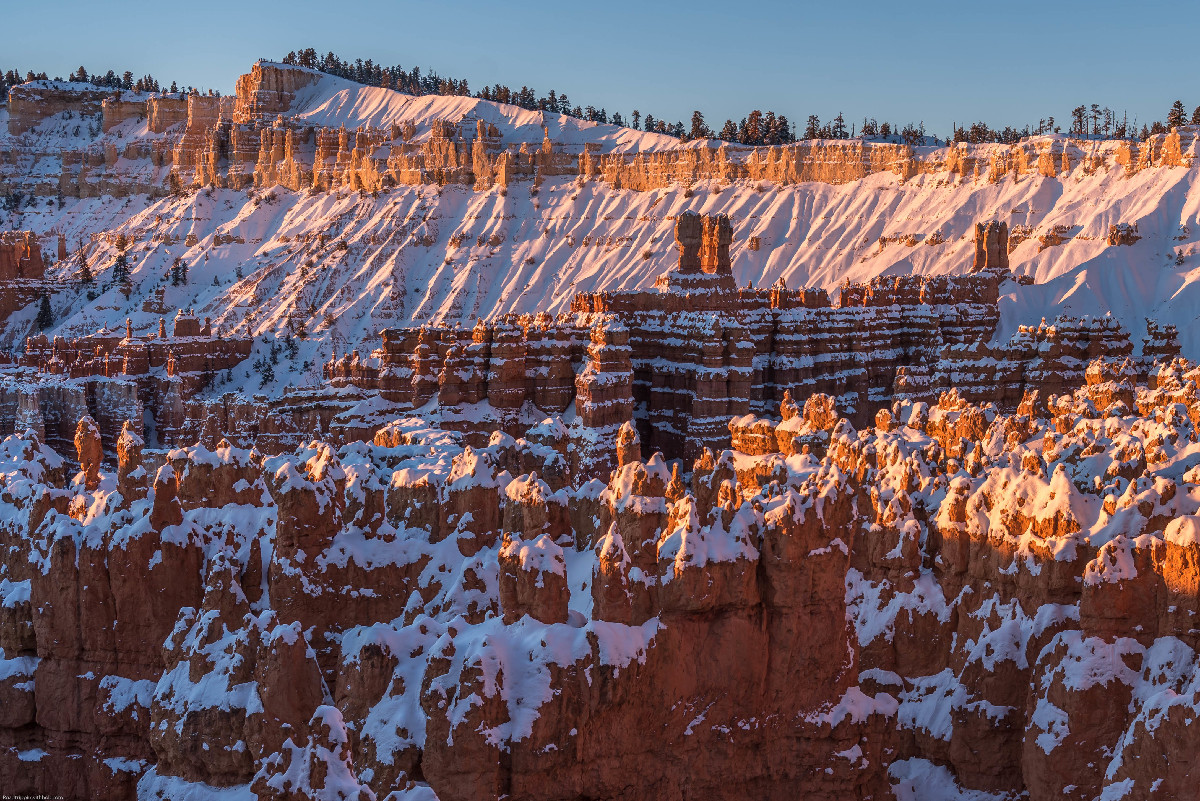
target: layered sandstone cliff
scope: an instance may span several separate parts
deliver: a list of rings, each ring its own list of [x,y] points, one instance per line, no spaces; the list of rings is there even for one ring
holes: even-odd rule
[[[155,95],[109,90],[87,84],[37,82],[10,89],[9,133],[19,136],[64,113],[81,120],[96,116],[106,133],[129,121],[145,121],[144,134],[173,133],[173,145],[148,135],[140,149],[119,141],[128,158],[168,169],[136,189],[103,179],[91,166],[113,171],[114,163],[90,164],[86,154],[62,154],[61,192],[89,197],[88,185],[102,184],[110,192],[167,190],[168,171],[194,186],[284,186],[294,190],[344,188],[373,191],[404,184],[461,184],[481,189],[562,175],[603,182],[617,189],[644,191],[705,181],[845,184],[881,172],[902,180],[934,174],[994,183],[1037,175],[1059,180],[1078,167],[1089,173],[1121,167],[1128,173],[1159,166],[1190,167],[1195,157],[1197,130],[1191,125],[1149,138],[1145,143],[1080,141],[1058,136],[1025,140],[1014,145],[956,145],[938,148],[858,141],[805,141],[789,145],[754,148],[712,141],[670,146],[668,139],[647,135],[647,147],[631,150],[599,142],[552,141],[545,113],[540,141],[523,132],[529,123],[517,123],[511,132],[461,109],[455,118],[403,117],[403,96],[383,89],[382,102],[401,106],[388,124],[350,128],[324,125],[293,110],[298,93],[324,80],[333,92],[354,86],[308,69],[260,61],[237,80],[235,97],[187,96]]]

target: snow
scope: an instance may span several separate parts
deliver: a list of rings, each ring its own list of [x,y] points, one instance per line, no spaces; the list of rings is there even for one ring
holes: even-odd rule
[[[1194,515],[1187,515],[1172,520],[1167,526],[1163,534],[1163,539],[1167,542],[1183,547],[1192,547],[1200,545],[1200,516]]]
[[[1066,712],[1044,698],[1039,698],[1030,721],[1032,725],[1042,730],[1034,739],[1037,746],[1046,754],[1050,754],[1069,734],[1069,721]]]
[[[467,122],[465,134],[474,138],[473,120],[482,120],[496,126],[505,145],[525,143],[536,149],[541,147],[545,128],[556,145],[581,147],[585,142],[601,144],[601,152],[619,152],[680,147],[679,141],[671,137],[577,119],[551,112],[531,111],[515,106],[466,97],[432,95],[414,96],[387,89],[365,86],[334,76],[316,73],[317,81],[298,91],[291,108],[285,116],[311,124],[332,127],[384,129],[394,124],[412,122],[418,127],[417,142],[429,138],[431,125],[436,121]]]
[[[679,501],[683,508],[676,506],[673,512],[676,525],[664,532],[658,544],[658,557],[660,564],[672,565],[663,577],[664,582],[668,582],[689,567],[702,567],[711,563],[732,562],[742,559],[754,561],[758,559],[758,551],[751,543],[755,538],[758,521],[758,512],[751,504],[742,504],[734,514],[727,530],[719,513],[711,526],[702,526],[699,521],[695,500],[689,494]]]
[[[1016,794],[996,793],[963,788],[959,785],[951,771],[926,759],[911,758],[893,762],[888,769],[888,776],[892,781],[892,789],[897,801],[1016,801]]]
[[[870,582],[856,567],[847,570],[846,585],[847,616],[854,625],[859,643],[864,648],[881,635],[890,640],[894,634],[895,620],[901,611],[907,611],[913,614],[932,614],[943,622],[948,621],[951,612],[940,586],[932,574],[924,573],[918,577],[911,592],[896,592],[885,582]]]
[[[124,712],[131,707],[135,707],[133,714],[135,718],[139,715],[137,708],[149,710],[156,685],[156,681],[146,680],[133,680],[116,675],[109,675],[100,680],[100,688],[107,693],[105,708],[117,714]]]
[[[0,658],[0,682],[16,677],[33,677],[40,659],[35,656],[20,656],[12,658]]]
[[[537,573],[548,573],[566,577],[566,568],[563,549],[557,545],[549,534],[542,534],[531,542],[523,540],[518,537],[511,539],[501,552],[503,556],[514,560],[522,570]],[[539,587],[542,580],[539,575]]]
[[[137,791],[139,801],[255,801],[256,797],[250,790],[250,784],[229,787],[215,787],[197,782],[189,782],[176,776],[158,775],[156,767],[152,767],[138,780]]]
[[[966,705],[969,691],[957,680],[952,669],[947,668],[933,676],[921,677],[910,680],[911,688],[897,694],[899,702],[898,719],[902,727],[921,730],[933,737],[948,742],[953,731],[953,711]]]
[[[513,624],[504,626],[500,617],[460,631],[456,637],[443,636],[433,650],[434,655],[450,659],[451,667],[447,674],[433,679],[431,691],[445,695],[449,704],[450,738],[475,707],[483,703],[483,698],[498,695],[505,700],[509,718],[485,732],[486,740],[503,749],[509,741],[518,741],[530,736],[540,707],[553,698],[551,666],[566,667],[592,654],[591,639],[595,639],[600,664],[619,671],[635,661],[643,662],[660,623],[656,617],[637,627],[604,621],[591,621],[581,629],[565,624],[544,624],[525,616]],[[454,695],[459,676],[467,669],[480,672],[482,683],[479,690],[461,698]]]
[[[820,712],[803,715],[804,719],[810,723],[835,727],[848,718],[853,723],[861,723],[874,714],[889,716],[896,714],[899,705],[892,695],[885,693],[879,693],[872,696],[865,693],[858,687],[854,686],[847,689],[841,697]]]

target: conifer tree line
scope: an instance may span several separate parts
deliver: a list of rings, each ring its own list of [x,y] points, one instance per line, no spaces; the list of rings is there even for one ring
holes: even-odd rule
[[[46,72],[36,73],[31,70],[23,74],[18,69],[10,69],[0,74],[0,91],[6,95],[9,88],[22,83],[38,80],[49,80]]]
[[[841,112],[825,123],[816,115],[808,116],[802,131],[782,113],[754,110],[737,122],[728,118],[720,129],[709,127],[702,111],[693,111],[689,126],[680,121],[672,122],[635,109],[627,116],[594,106],[574,104],[567,94],[551,90],[544,95],[525,85],[518,90],[497,83],[472,93],[467,80],[444,77],[434,71],[377,64],[370,59],[350,62],[328,51],[323,57],[312,47],[287,53],[282,63],[307,67],[365,85],[387,88],[414,95],[465,96],[514,105],[528,110],[552,112],[594,122],[605,123],[672,136],[683,140],[714,139],[754,146],[788,144],[799,140],[863,138],[912,144],[942,143],[936,136],[927,138],[924,123],[899,125],[866,117],[860,124],[848,124]],[[1082,138],[1143,140],[1182,125],[1200,125],[1200,105],[1189,114],[1182,100],[1173,101],[1165,120],[1142,124],[1099,104],[1082,104],[1072,109],[1066,133]],[[983,121],[961,125],[954,123],[948,141],[976,143],[1013,143],[1030,136],[1063,132],[1063,124],[1051,116],[1022,127],[993,128]],[[197,93],[195,87],[180,88],[174,80],[166,90],[151,74],[136,79],[131,71],[92,73],[81,65],[65,80],[115,89],[152,93]],[[0,95],[6,95],[9,88],[22,83],[49,79],[47,73],[10,69],[0,73]]]
[[[110,69],[103,73],[90,73],[84,66],[80,66],[67,77],[66,82],[77,83],[89,83],[99,87],[148,93],[180,93],[178,86],[173,80],[168,89],[164,89],[154,77],[148,74],[136,79],[131,71],[125,71],[119,75],[116,71]],[[45,81],[50,79],[47,73],[43,72],[38,73],[31,70],[22,74],[20,70],[10,69],[0,74],[0,94],[7,94],[8,89],[18,84],[40,80]],[[63,78],[56,76],[53,80],[61,82]],[[194,88],[188,87],[187,92],[196,92]]]
[[[574,103],[567,94],[552,89],[544,95],[527,86],[516,89],[497,83],[472,93],[467,80],[443,77],[433,70],[422,71],[418,66],[408,70],[398,65],[389,67],[366,60],[347,61],[330,52],[321,57],[314,48],[290,52],[282,59],[283,63],[307,67],[365,85],[394,89],[408,94],[465,96],[514,105],[529,110],[551,112],[595,122],[606,123],[673,136],[682,140],[714,138],[754,145],[787,143],[795,140],[794,128],[785,116],[772,112],[753,111],[738,123],[728,119],[720,132],[709,129],[700,110],[693,112],[690,127],[679,121],[673,122],[635,109],[627,118],[619,112],[610,113],[604,108]]]

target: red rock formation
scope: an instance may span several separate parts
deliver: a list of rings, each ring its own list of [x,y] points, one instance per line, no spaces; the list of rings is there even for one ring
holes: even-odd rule
[[[27,231],[0,231],[0,281],[7,282],[17,279],[42,279],[45,269],[40,242],[36,235]]]
[[[1180,398],[1194,398],[1194,367],[1178,361],[1148,388],[1129,385],[1130,364],[1096,363],[1086,386],[1043,402],[1028,394],[1013,415],[945,391],[935,404],[898,400],[873,429],[855,432],[829,396],[780,404],[792,437],[824,435],[825,460],[767,452],[702,454],[687,477],[656,454],[644,463],[629,456],[598,491],[586,470],[547,482],[528,472],[516,480],[499,465],[560,471],[552,426],[524,444],[500,433],[481,451],[410,419],[338,455],[318,444],[267,462],[233,448],[179,450],[158,472],[152,501],[125,498],[139,523],[89,499],[91,525],[115,527],[109,539],[75,541],[65,496],[34,524],[55,542],[45,580],[34,577],[34,601],[0,617],[4,659],[37,648],[36,694],[99,693],[103,726],[116,727],[147,788],[199,781],[302,796],[336,786],[379,795],[412,780],[428,781],[441,798],[558,797],[563,786],[593,798],[620,792],[691,788],[709,797],[785,796],[802,780],[826,796],[877,795],[940,764],[965,787],[1042,797],[1098,795],[1117,780],[1149,785],[1165,770],[1160,759],[1135,759],[1143,719],[1156,713],[1154,687],[1177,680],[1196,611],[1195,474],[1167,479],[1174,458],[1195,448],[1196,429]],[[13,686],[10,731],[98,730],[29,701]],[[26,447],[4,471],[11,503],[32,503],[42,467]],[[131,484],[139,444],[125,431],[118,486]],[[122,681],[153,681],[155,689],[127,716]],[[1186,744],[1183,719],[1165,718],[1152,743]],[[117,797],[128,780],[96,774],[78,785]],[[1097,393],[1133,393],[1106,416],[1097,410]],[[83,667],[118,654],[93,691]],[[165,581],[172,603],[140,608],[140,602]],[[220,512],[248,523],[202,534]],[[157,640],[166,640],[166,666],[152,668]],[[31,787],[62,788],[42,768]],[[46,739],[48,766],[69,751]],[[203,540],[214,546],[202,593]]]
[[[319,79],[320,75],[313,71],[273,64],[261,61],[254,64],[250,73],[239,77],[236,88],[237,101],[233,113],[233,122],[241,124],[274,116],[289,109],[297,91]]]
[[[157,472],[153,486],[153,505],[150,516],[150,527],[156,531],[161,532],[167,527],[178,525],[183,522],[183,513],[178,499],[177,476],[173,468],[168,465],[163,465]]]
[[[939,776],[972,790],[1033,798],[1189,795],[1200,560],[1197,369],[1178,356],[1178,332],[1153,325],[1141,357],[1111,320],[1067,318],[1024,328],[1004,347],[989,347],[1007,251],[1002,223],[977,228],[977,275],[943,278],[886,277],[840,291],[731,289],[729,220],[681,215],[676,224],[682,262],[655,291],[582,295],[570,317],[503,319],[465,329],[387,330],[378,352],[332,359],[326,373],[335,390],[198,400],[204,374],[246,358],[249,340],[227,341],[189,313],[177,314],[172,337],[105,331],[77,340],[30,338],[20,387],[0,393],[0,420],[21,434],[0,443],[0,767],[20,792],[99,798],[186,797],[213,788],[277,798],[380,797],[408,791],[445,798],[675,797],[876,798],[931,792]],[[850,142],[765,149],[735,160],[726,147],[631,155],[505,149],[481,122],[469,144],[455,125],[384,131],[310,130],[274,118],[313,74],[258,64],[234,102],[192,95],[183,132],[177,105],[147,103],[151,119],[195,183],[237,187],[253,181],[372,191],[392,180],[503,183],[526,175],[571,173],[643,189],[687,174],[841,181],[887,168],[907,176],[925,168],[911,149]],[[949,169],[983,176],[1094,168],[1094,156],[1058,139],[1041,151],[1010,147],[985,166],[970,147],[953,149]],[[1149,163],[1184,164],[1191,134],[1176,131],[1126,154]],[[159,439],[190,444],[165,453],[141,440],[142,406],[154,406]],[[83,471],[69,491],[59,456],[75,445]],[[385,399],[387,420],[352,410]],[[106,445],[118,455],[115,482],[102,464]],[[342,448],[310,440],[315,430],[340,436]],[[259,441],[274,457],[230,444]],[[108,103],[114,121],[138,110]]]
[[[84,488],[89,491],[95,491],[99,485],[100,466],[103,456],[99,429],[94,420],[88,415],[79,420],[74,439],[74,442],[81,468]]]
[[[569,592],[566,585],[566,572],[562,551],[549,534],[542,534],[530,540],[507,533],[499,553],[500,573],[500,603],[506,622],[513,623],[525,615],[543,623],[566,623]]]
[[[131,502],[146,497],[148,473],[143,463],[142,452],[145,444],[143,439],[138,435],[130,421],[126,421],[123,425],[120,437],[117,440],[116,447],[118,458],[117,487],[126,502]]]
[[[1008,224],[1002,221],[990,221],[986,223],[977,223],[975,233],[975,254],[972,272],[977,273],[990,270],[1005,274],[1009,273],[1009,247]]]

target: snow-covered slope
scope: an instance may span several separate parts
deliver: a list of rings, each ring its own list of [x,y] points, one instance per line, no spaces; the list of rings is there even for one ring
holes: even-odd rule
[[[599,144],[601,152],[622,152],[663,149],[681,145],[674,137],[588,121],[551,112],[531,111],[517,106],[461,96],[424,95],[415,96],[388,89],[365,86],[334,76],[316,73],[316,81],[297,92],[290,110],[285,116],[311,124],[336,128],[385,128],[394,124],[413,123],[421,133],[418,138],[429,136],[428,128],[436,120],[458,121],[465,118],[480,120],[496,125],[504,142],[540,145],[545,131],[556,144],[570,145]]]

